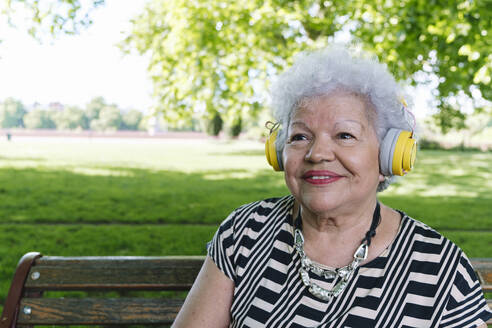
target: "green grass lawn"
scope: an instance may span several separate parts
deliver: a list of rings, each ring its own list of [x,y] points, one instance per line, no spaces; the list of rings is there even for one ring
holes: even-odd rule
[[[61,138],[29,139],[16,138],[9,142],[0,140],[0,305],[3,303],[16,263],[22,254],[35,250],[48,255],[176,255],[205,254],[205,246],[219,224],[236,206],[262,198],[285,195],[288,191],[284,184],[283,174],[271,171],[265,162],[262,143],[247,141],[223,141],[215,139],[196,140],[96,139],[65,139]],[[414,171],[381,194],[380,199],[386,204],[399,209],[437,229],[464,249],[470,257],[492,257],[492,153],[433,151],[420,151]]]

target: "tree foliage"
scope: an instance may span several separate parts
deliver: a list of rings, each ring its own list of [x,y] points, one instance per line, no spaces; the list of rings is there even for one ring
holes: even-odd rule
[[[387,63],[393,74],[400,80],[407,80],[414,84],[429,84],[433,78],[437,85],[434,91],[435,104],[439,111],[436,117],[442,130],[446,131],[450,128],[463,126],[466,115],[453,98],[461,95],[475,100],[474,107],[480,111],[482,107],[480,97],[492,100],[491,78],[492,72],[492,4],[489,0],[481,1],[463,0],[451,2],[415,0],[383,1],[334,0],[314,2],[316,10],[312,10],[310,15],[305,15],[303,23],[312,39],[325,34],[322,22],[332,17],[334,22],[346,22],[336,27],[348,27],[355,40],[359,40],[369,49],[379,56],[382,61]]]
[[[0,13],[5,14],[11,25],[16,26],[21,24],[23,29],[27,30],[29,34],[38,39],[46,35],[56,36],[60,34],[75,34],[92,23],[90,16],[91,12],[96,8],[104,4],[105,0],[58,0],[54,1],[50,0],[5,0],[3,8],[0,5]]]
[[[53,118],[56,124],[57,129],[64,130],[81,130],[88,129],[89,122],[88,121],[83,110],[77,107],[73,106],[69,106],[63,110],[54,114]]]
[[[141,15],[137,17],[133,23],[133,30],[126,39],[126,50],[135,49],[142,53],[151,53],[149,69],[154,85],[154,95],[158,100],[159,108],[168,120],[191,119],[196,113],[207,119],[217,118],[217,113],[227,122],[232,122],[243,114],[253,116],[258,113],[260,99],[259,92],[255,92],[255,84],[261,89],[269,71],[285,65],[286,51],[291,52],[299,47],[293,37],[300,34],[289,25],[289,21],[294,19],[295,12],[273,6],[272,1],[230,1],[224,2],[218,1],[184,0],[166,1],[151,1]],[[288,37],[283,33],[291,33]]]
[[[262,104],[261,92],[268,86],[263,82],[286,66],[293,54],[300,50],[324,46],[333,41],[337,33],[349,33],[352,41],[357,42],[376,54],[399,80],[416,84],[437,84],[434,92],[435,104],[439,111],[436,117],[443,130],[462,125],[467,114],[452,99],[458,96],[492,100],[491,76],[492,72],[492,7],[489,0],[476,1],[464,0],[453,2],[414,0],[361,1],[357,0],[245,0],[236,2],[208,0],[152,0],[133,22],[133,29],[126,39],[125,49],[150,54],[149,71],[153,79],[155,96],[164,115],[171,120],[189,118],[198,112],[210,118],[217,111],[229,122],[236,121],[240,114],[256,115]],[[475,107],[481,109],[477,101]]]
[[[7,98],[4,102],[0,104],[0,127],[5,128],[20,128],[24,127],[24,123],[23,118],[26,113],[24,106],[21,102],[12,98]]]
[[[120,129],[125,130],[139,130],[143,119],[143,115],[140,111],[133,109],[122,114],[121,121]]]
[[[90,101],[87,105],[85,109],[85,113],[90,122],[91,121],[98,118],[101,111],[105,106],[107,106],[105,99],[103,97],[99,96],[100,97],[95,97],[92,99]]]
[[[55,129],[56,125],[53,119],[53,112],[48,111],[40,109],[41,110],[33,110],[27,113],[23,118],[25,127],[28,129]]]
[[[74,106],[63,106],[61,103],[56,109],[52,107],[48,109],[33,108],[28,111],[21,101],[11,98],[7,98],[4,102],[0,102],[0,128],[18,128],[39,129],[80,130],[85,130],[90,129],[98,131],[137,130],[146,130],[145,121],[143,115],[140,111],[134,109],[123,112],[114,104],[108,105],[103,97],[95,97],[88,103],[84,109]]]
[[[207,119],[206,131],[209,135],[216,136],[218,136],[223,126],[223,121],[219,113],[216,112],[208,121]]]
[[[231,127],[230,125],[229,133],[231,137],[238,137],[240,134],[242,130],[243,126],[242,118],[240,117],[237,118],[237,119],[233,121]]]
[[[115,131],[119,129],[122,122],[122,117],[119,108],[114,105],[108,105],[103,107],[99,113],[98,118],[91,121],[90,124],[90,129],[98,131]]]

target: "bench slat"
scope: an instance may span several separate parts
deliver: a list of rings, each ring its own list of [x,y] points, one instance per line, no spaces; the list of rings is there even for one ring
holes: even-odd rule
[[[93,299],[89,298],[83,299],[55,299],[25,298],[21,303],[21,310],[17,324],[36,324],[51,325],[62,324],[85,325],[124,324],[172,324],[183,303],[183,300],[169,299]],[[31,308],[31,314],[28,315],[23,312],[26,307]],[[492,310],[492,300],[487,300],[490,309]],[[488,320],[487,324],[492,324],[492,320]]]
[[[484,292],[492,292],[492,261],[489,259],[476,259],[472,261],[472,264],[478,275],[483,288]]]
[[[168,299],[127,299],[123,298],[113,299],[105,299],[89,298],[81,299],[31,298],[24,298],[21,302],[18,324],[32,325],[36,324],[41,325],[54,325],[58,324],[75,325],[138,324],[171,324],[175,318],[179,310],[183,303],[183,300]],[[30,309],[30,314],[26,314],[26,309]]]
[[[121,289],[130,290],[189,290],[204,261],[204,257],[168,257],[164,258],[154,257],[145,258],[139,257],[89,257],[79,258],[41,257],[31,269],[25,287],[29,290],[113,290]]]

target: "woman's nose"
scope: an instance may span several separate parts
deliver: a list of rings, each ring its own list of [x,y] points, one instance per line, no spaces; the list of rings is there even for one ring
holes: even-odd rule
[[[324,161],[332,161],[335,159],[334,146],[331,141],[326,138],[317,138],[312,141],[307,153],[306,152],[305,160],[307,161],[316,163]]]

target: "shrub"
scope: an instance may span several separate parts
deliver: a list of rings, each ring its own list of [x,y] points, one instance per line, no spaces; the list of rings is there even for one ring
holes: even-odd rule
[[[418,141],[419,148],[425,150],[441,150],[445,148],[438,142],[433,140],[431,140],[424,138],[420,138]]]
[[[207,123],[206,130],[207,134],[214,136],[218,136],[223,126],[223,121],[219,113],[215,112],[211,119],[207,121]]]
[[[242,130],[242,118],[240,117],[236,119],[235,119],[232,124],[230,128],[230,136],[234,137],[238,137]]]

